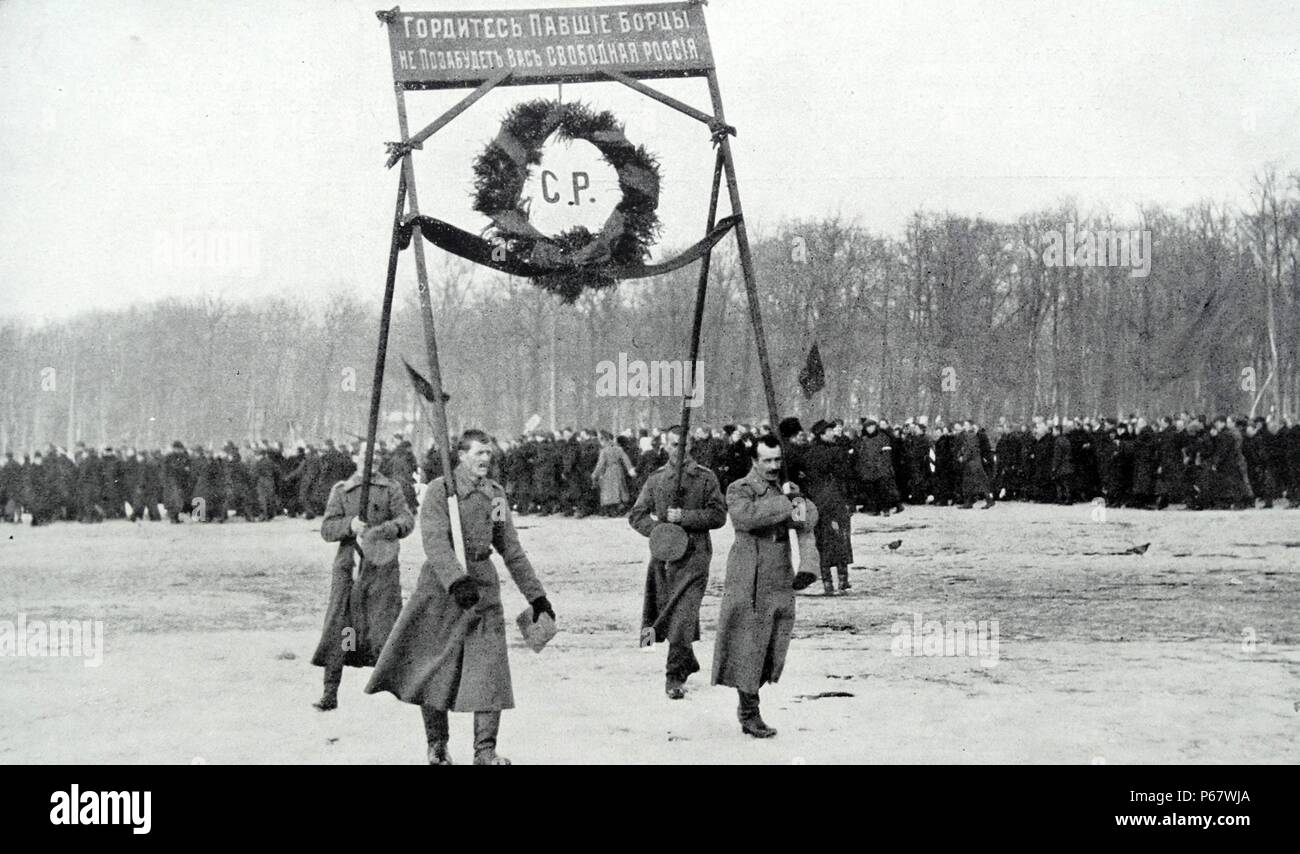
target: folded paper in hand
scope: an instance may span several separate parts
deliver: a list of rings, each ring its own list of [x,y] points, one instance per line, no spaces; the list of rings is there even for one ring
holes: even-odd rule
[[[517,623],[527,645],[535,652],[540,653],[557,632],[555,621],[546,613],[542,613],[534,623],[533,618],[533,610],[530,606],[517,616]]]

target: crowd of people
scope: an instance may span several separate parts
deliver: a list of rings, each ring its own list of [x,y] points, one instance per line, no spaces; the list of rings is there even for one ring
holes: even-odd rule
[[[1193,509],[1242,509],[1286,498],[1292,507],[1300,506],[1300,425],[1277,420],[1195,416],[1180,413],[1149,423],[1143,418],[1036,419],[1015,426],[1003,419],[989,428],[970,420],[931,423],[923,416],[898,423],[868,418],[847,425],[842,419],[820,420],[805,429],[797,419],[784,419],[776,430],[791,449],[786,462],[791,479],[805,488],[833,483],[847,506],[880,516],[901,511],[908,503],[989,507],[997,500],[1069,503],[1103,500],[1107,505],[1158,509],[1177,504]],[[584,515],[601,511],[618,516],[651,474],[669,459],[660,430],[625,431],[616,437],[594,431],[561,430],[558,434],[536,432],[503,446],[499,472],[517,513]],[[692,429],[691,457],[717,474],[722,490],[748,472],[754,440],[772,432],[767,424]],[[619,489],[620,471],[626,472],[626,483]]]
[[[281,443],[261,442],[240,448],[232,442],[217,450],[175,441],[167,451],[78,445],[70,452],[52,444],[20,460],[8,451],[0,465],[0,504],[6,521],[19,522],[24,511],[30,514],[32,526],[63,520],[91,523],[112,519],[160,521],[164,515],[176,524],[184,517],[194,521],[222,523],[234,515],[250,521],[267,521],[283,515],[311,518],[322,515],[332,486],[355,471],[351,448],[327,439],[321,446],[303,445],[286,454]],[[410,443],[399,435],[391,448],[382,442],[376,444],[381,472],[406,486],[407,497],[414,503],[416,459]]]
[[[775,431],[788,447],[788,476],[811,494],[862,512],[883,516],[918,504],[991,507],[996,500],[1054,503],[1097,502],[1135,508],[1243,509],[1285,500],[1300,508],[1300,424],[1285,419],[1195,416],[1184,413],[1148,421],[1142,417],[1046,419],[983,426],[968,418],[946,423],[919,417],[892,424],[887,419],[820,420],[806,429],[797,419],[785,418]],[[263,522],[283,515],[313,518],[322,514],[332,485],[350,476],[355,467],[350,446],[327,439],[319,445],[300,444],[288,451],[277,441],[210,449],[177,441],[166,451],[77,445],[71,452],[53,445],[19,459],[10,451],[0,463],[0,507],[6,521],[18,521],[25,510],[35,525],[61,520],[93,522],[117,518],[222,522],[233,516]],[[609,431],[565,428],[492,441],[491,477],[502,484],[516,514],[624,516],[649,476],[669,460],[662,429]],[[748,472],[755,440],[774,431],[766,423],[695,427],[691,432],[690,455],[717,475],[722,490]],[[422,459],[401,434],[376,444],[378,470],[401,485],[410,506],[417,506],[416,486],[442,475],[439,454],[431,442]]]

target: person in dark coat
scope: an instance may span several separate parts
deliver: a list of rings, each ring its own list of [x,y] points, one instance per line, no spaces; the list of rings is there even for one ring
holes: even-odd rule
[[[1157,435],[1144,418],[1139,418],[1136,423],[1137,431],[1133,442],[1132,479],[1129,506],[1139,508],[1149,508],[1154,500],[1156,491],[1156,471],[1159,464]]]
[[[132,510],[131,521],[140,521],[147,517],[151,521],[161,521],[158,506],[162,489],[159,462],[145,453],[137,452],[134,457],[130,487],[130,502]]]
[[[297,484],[289,478],[296,464],[292,455],[285,456],[282,443],[278,442],[269,443],[268,450],[268,456],[274,466],[276,474],[275,482],[277,499],[275,511],[277,515],[282,511],[291,517],[297,516],[300,512],[297,496]]]
[[[954,435],[956,460],[961,472],[961,483],[962,503],[959,509],[971,509],[976,499],[984,499],[983,509],[988,509],[994,506],[994,498],[989,477],[986,469],[976,424],[971,419],[966,419],[961,423],[962,431]]]
[[[737,426],[728,424],[724,429],[725,445],[720,452],[722,470],[719,474],[719,485],[724,494],[732,482],[746,476],[752,464],[752,451],[754,439],[747,431]]]
[[[462,567],[453,549],[445,481],[440,478],[429,484],[420,512],[420,527],[426,558],[417,585],[403,609],[365,689],[367,693],[390,692],[403,701],[422,706],[430,764],[452,764],[448,751],[448,711],[474,712],[475,765],[502,765],[510,763],[495,752],[502,710],[514,707],[499,576],[490,558],[493,548],[500,554],[514,581],[530,604],[534,623],[545,613],[554,621],[555,613],[519,540],[502,486],[486,477],[491,458],[490,437],[480,430],[466,430],[457,444],[460,463],[451,474],[457,496],[467,566]]]
[[[1241,436],[1224,416],[1217,416],[1210,432],[1213,439],[1210,449],[1211,457],[1209,482],[1212,506],[1240,509],[1253,504],[1254,498],[1249,485],[1245,462],[1241,449]]]
[[[1034,500],[1040,503],[1053,503],[1055,499],[1055,489],[1052,476],[1052,465],[1055,437],[1046,424],[1038,421],[1034,427],[1034,436],[1031,446],[1032,491]]]
[[[601,454],[601,446],[596,431],[583,429],[578,435],[579,446],[577,470],[580,481],[578,485],[578,505],[575,516],[581,518],[599,513],[601,508],[600,491],[596,480],[593,476]]]
[[[651,473],[657,470],[667,462],[667,455],[664,451],[659,440],[648,436],[642,436],[639,440],[639,452],[634,465],[637,474],[634,478],[634,492],[639,496],[640,492]]]
[[[82,523],[94,523],[104,521],[105,513],[102,505],[104,490],[104,473],[100,458],[94,447],[84,450],[77,462],[76,475],[76,498],[77,520]]]
[[[691,443],[691,456],[696,460],[698,464],[712,471],[717,475],[718,458],[721,447],[720,443],[713,438],[707,426],[700,426],[695,428]]]
[[[561,493],[563,482],[563,461],[560,447],[554,436],[549,434],[536,444],[536,455],[533,468],[533,492],[539,515],[545,516],[561,512]]]
[[[18,522],[21,514],[23,499],[24,469],[23,463],[15,459],[12,451],[6,451],[4,460],[0,464],[0,518],[7,522]]]
[[[1100,494],[1100,488],[1093,431],[1086,420],[1074,421],[1073,429],[1066,431],[1071,443],[1074,472],[1071,489],[1071,494],[1075,500],[1089,500]]]
[[[33,456],[26,483],[24,504],[29,507],[31,514],[31,526],[37,526],[50,523],[58,517],[62,500],[62,488],[60,481],[66,476],[64,468],[59,461],[60,454],[51,446],[43,456],[38,450]]]
[[[934,444],[934,474],[932,480],[932,486],[936,507],[957,502],[961,486],[960,477],[960,468],[956,462],[956,433],[951,425],[940,425],[935,427],[937,433]]]
[[[1068,504],[1073,500],[1071,492],[1074,482],[1073,445],[1063,425],[1055,425],[1053,431],[1051,473],[1057,503]]]
[[[847,448],[836,442],[836,426],[833,422],[817,421],[811,428],[813,441],[803,452],[801,490],[819,509],[818,520],[814,533],[820,561],[820,572],[825,596],[835,595],[833,573],[838,576],[839,592],[843,593],[851,589],[849,570],[853,558],[850,541],[851,519],[848,494],[852,487],[852,471],[849,464]]]
[[[796,484],[779,484],[783,461],[781,442],[769,434],[756,440],[754,465],[747,476],[732,483],[727,493],[727,510],[736,534],[728,557],[712,667],[712,684],[736,688],[739,697],[738,716],[743,733],[760,739],[776,735],[776,730],[767,725],[760,715],[759,692],[763,684],[778,681],[783,671],[795,619],[795,591],[806,587],[817,578],[812,569],[820,564],[813,533],[817,522],[817,506],[799,494]],[[798,533],[800,560],[798,574],[794,568],[789,537],[791,529]]]
[[[893,445],[891,436],[880,430],[876,420],[868,419],[863,422],[862,432],[854,448],[856,473],[863,490],[863,503],[870,514],[888,516],[891,510],[901,512],[903,508],[899,496],[893,462]],[[825,508],[819,508],[824,514]]]
[[[305,519],[310,520],[323,513],[324,507],[317,504],[315,498],[317,481],[320,475],[320,456],[315,447],[309,444],[299,450],[300,461],[294,472],[297,480],[298,499]]]
[[[230,486],[228,506],[247,521],[254,521],[257,514],[255,488],[252,473],[252,454],[241,453],[240,449],[233,441],[227,443],[226,449]]]
[[[1277,450],[1283,460],[1279,467],[1285,474],[1286,492],[1292,509],[1300,508],[1300,422],[1284,426],[1279,432],[1279,439]]]
[[[222,452],[209,453],[206,449],[199,447],[194,461],[195,479],[195,498],[200,499],[202,503],[195,502],[195,510],[199,520],[206,523],[213,522],[224,523],[226,519],[226,497],[228,493],[228,476]]]
[[[324,668],[324,693],[314,706],[323,712],[337,708],[337,692],[344,666],[364,667],[375,665],[402,608],[398,541],[413,532],[415,522],[401,489],[388,478],[372,470],[365,522],[359,519],[365,447],[363,442],[355,459],[356,473],[332,487],[321,525],[322,540],[339,543],[332,566],[329,599],[320,640],[311,663]],[[354,576],[359,545],[360,563]]]
[[[1258,417],[1247,425],[1242,444],[1242,450],[1246,463],[1249,482],[1255,497],[1263,500],[1263,505],[1266,509],[1274,507],[1277,480],[1274,473],[1270,451],[1270,443],[1271,435],[1268,430],[1266,420],[1262,417]]]
[[[994,484],[994,494],[1007,500],[1019,500],[1023,491],[1022,445],[1023,441],[1023,434],[1020,429],[1003,429],[994,446],[997,474]]]
[[[502,462],[503,479],[501,483],[513,510],[518,513],[524,478],[528,475],[524,468],[521,447],[522,437],[512,443],[507,441]]]
[[[102,480],[100,505],[103,509],[105,519],[122,519],[126,517],[125,504],[129,498],[123,461],[112,447],[106,447],[100,459]]]
[[[162,473],[163,477],[164,503],[171,523],[180,523],[179,513],[189,512],[190,492],[192,487],[191,476],[191,461],[183,443],[178,440],[173,442],[172,447],[164,459]]]
[[[933,491],[933,471],[931,458],[932,442],[925,426],[918,423],[909,424],[910,435],[905,442],[905,452],[909,469],[909,484],[910,494],[907,499],[913,504],[924,505]]]
[[[515,469],[517,479],[515,483],[515,505],[513,509],[522,517],[537,510],[537,498],[533,491],[533,468],[537,463],[537,440],[527,435],[521,435],[515,449],[516,458]],[[433,481],[425,480],[426,484]]]
[[[564,428],[556,445],[556,451],[559,459],[558,463],[560,487],[559,492],[559,507],[564,516],[571,517],[578,515],[582,502],[584,486],[589,477],[581,472],[579,464],[580,449],[579,440],[570,428]]]
[[[396,443],[391,454],[390,466],[392,472],[391,477],[401,488],[409,506],[413,512],[418,508],[418,501],[415,486],[415,478],[418,467],[418,463],[410,441],[400,434],[396,434],[394,438]]]
[[[1285,420],[1279,422],[1270,417],[1266,419],[1264,427],[1266,452],[1274,479],[1274,493],[1275,499],[1281,499],[1288,486],[1289,480],[1288,465],[1286,450]],[[1293,501],[1292,506],[1296,506]]]
[[[270,521],[279,515],[279,500],[276,485],[276,468],[267,448],[263,446],[258,448],[252,471],[256,497],[257,517],[259,521]]]
[[[304,480],[307,473],[308,453],[305,445],[299,444],[292,454],[287,455],[283,476],[282,493],[286,498],[291,494],[293,502],[285,501],[285,506],[291,516],[301,512],[304,518],[313,518],[315,514],[309,508],[309,502],[304,502]],[[388,475],[387,470],[382,470],[382,474]]]
[[[332,439],[325,439],[325,448],[321,455],[320,471],[312,489],[315,505],[324,509],[334,485],[351,477],[355,471],[355,465],[351,457],[337,447]],[[276,507],[273,514],[278,515],[280,508]]]
[[[65,450],[49,443],[46,454],[46,462],[54,464],[54,505],[52,518],[57,519],[71,520],[77,517],[76,485],[77,481],[76,462]]]
[[[680,427],[672,427],[664,435],[669,461],[649,476],[629,514],[629,524],[647,539],[658,525],[665,522],[679,525],[687,533],[687,548],[680,559],[668,562],[650,557],[643,597],[641,628],[641,647],[667,641],[669,645],[666,667],[665,692],[670,699],[681,699],[685,694],[685,680],[701,668],[691,646],[700,637],[699,612],[705,590],[712,553],[710,531],[722,527],[726,520],[726,506],[715,475],[687,455],[682,465],[680,501],[674,491],[678,455],[682,438]]]
[[[1156,509],[1162,509],[1170,505],[1184,503],[1186,499],[1187,479],[1187,463],[1186,458],[1187,436],[1183,419],[1166,416],[1161,419],[1161,427],[1156,440],[1157,473],[1156,478]]]

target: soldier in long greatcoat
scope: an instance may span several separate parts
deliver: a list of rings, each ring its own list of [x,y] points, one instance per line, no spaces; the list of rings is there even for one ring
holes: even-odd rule
[[[498,573],[490,558],[493,548],[501,555],[516,585],[531,605],[534,623],[544,612],[554,619],[554,612],[515,531],[504,488],[485,476],[491,460],[490,438],[480,430],[468,430],[458,442],[460,462],[451,473],[458,500],[467,567],[461,566],[454,552],[444,478],[430,482],[420,509],[420,528],[426,558],[416,588],[405,605],[366,688],[367,694],[388,691],[404,701],[422,706],[430,764],[452,764],[448,752],[448,711],[474,712],[474,764],[493,765],[510,764],[495,752],[501,711],[514,707],[505,633],[506,629]]]
[[[629,515],[629,524],[647,538],[662,521],[680,525],[687,533],[687,547],[681,558],[668,562],[651,557],[647,570],[641,625],[643,647],[666,640],[669,644],[666,668],[665,692],[670,699],[681,699],[685,693],[684,683],[689,676],[701,669],[691,646],[700,637],[699,612],[707,582],[712,553],[710,530],[722,527],[726,520],[726,505],[713,472],[699,464],[688,455],[683,463],[680,501],[675,494],[674,482],[681,437],[680,427],[673,427],[663,436],[670,461],[649,475]]]
[[[415,522],[399,486],[377,471],[377,462],[371,476],[365,522],[359,518],[365,444],[356,458],[356,472],[346,480],[336,483],[330,491],[320,529],[323,540],[339,544],[334,558],[327,611],[322,634],[311,663],[324,668],[324,696],[314,705],[325,712],[337,707],[337,692],[344,666],[374,666],[402,608],[398,540],[411,534]],[[360,539],[360,566],[354,581],[353,574]]]
[[[780,680],[791,637],[795,615],[795,591],[813,583],[819,563],[813,531],[817,521],[816,504],[798,495],[798,488],[790,483],[779,485],[783,451],[777,439],[769,435],[756,440],[754,465],[747,476],[732,483],[727,492],[727,509],[736,534],[728,559],[712,667],[712,683],[736,688],[739,695],[738,715],[743,733],[764,739],[777,733],[761,719],[758,692],[763,684]],[[800,569],[796,576],[792,561],[789,530],[799,533]]]

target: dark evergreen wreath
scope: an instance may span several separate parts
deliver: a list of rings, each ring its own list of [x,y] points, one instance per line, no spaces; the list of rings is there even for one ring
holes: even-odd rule
[[[582,104],[540,99],[516,105],[506,117],[497,136],[475,160],[475,210],[487,215],[493,223],[488,230],[489,238],[500,242],[511,256],[549,270],[531,280],[538,286],[561,296],[566,303],[575,301],[584,288],[605,288],[616,282],[615,267],[643,263],[660,230],[656,210],[659,198],[660,178],[657,159],[642,146],[635,146],[624,137],[623,127],[609,111],[596,113]],[[541,163],[541,147],[553,132],[561,142],[579,139],[592,143],[617,173],[622,199],[596,234],[578,225],[555,236],[545,235],[532,225],[521,197],[532,167]]]

